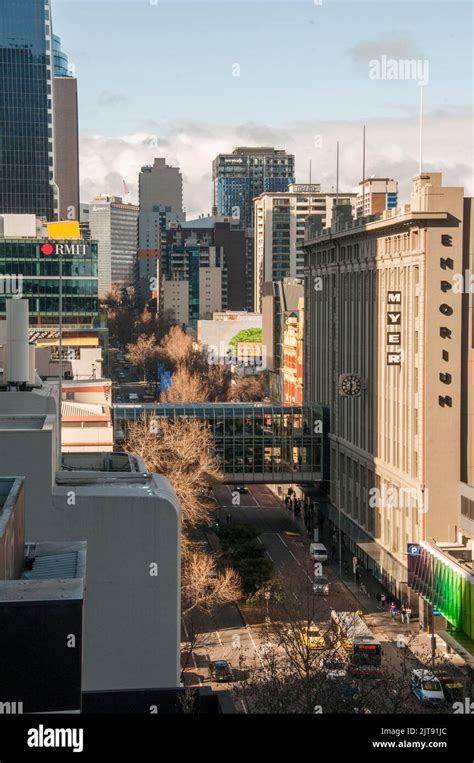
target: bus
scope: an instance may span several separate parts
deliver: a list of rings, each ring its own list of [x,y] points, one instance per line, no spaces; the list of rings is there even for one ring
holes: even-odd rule
[[[347,656],[349,672],[354,675],[370,677],[377,677],[381,671],[381,664],[382,650],[380,642],[376,639],[360,616],[355,612],[337,612],[332,609],[331,618],[335,628],[338,644],[345,652]]]

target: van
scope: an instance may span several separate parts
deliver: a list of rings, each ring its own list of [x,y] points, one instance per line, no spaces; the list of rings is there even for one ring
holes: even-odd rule
[[[135,393],[129,393],[128,397],[129,401],[129,402],[134,403],[139,401],[138,395]]]
[[[326,562],[328,559],[328,553],[326,548],[323,543],[318,542],[310,543],[310,555],[313,561],[322,562]]]

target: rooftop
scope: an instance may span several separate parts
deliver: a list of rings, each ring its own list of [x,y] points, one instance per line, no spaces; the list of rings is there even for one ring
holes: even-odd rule
[[[47,418],[45,415],[37,416],[20,415],[16,416],[4,416],[0,415],[0,430],[4,431],[13,430],[25,431],[26,430],[43,430]]]
[[[0,602],[20,603],[33,601],[58,600],[73,600],[82,599],[84,595],[84,581],[86,573],[86,553],[87,545],[86,541],[70,542],[59,542],[25,543],[25,564],[20,579],[6,580],[0,581]]]

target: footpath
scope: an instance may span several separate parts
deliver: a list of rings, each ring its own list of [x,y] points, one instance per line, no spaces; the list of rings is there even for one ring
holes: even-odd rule
[[[380,641],[392,641],[396,644],[402,640],[409,645],[414,657],[425,663],[431,658],[431,634],[421,630],[418,615],[412,615],[409,623],[402,623],[399,610],[401,602],[395,599],[391,593],[372,575],[360,565],[360,580],[356,581],[352,565],[352,553],[343,545],[341,569],[337,557],[329,562],[330,570],[352,594],[359,606],[368,625]],[[461,668],[465,664],[460,656],[452,652],[448,654],[445,643],[437,637],[435,663],[442,660],[445,665],[451,664]],[[282,510],[291,515],[294,523],[309,545],[311,541],[304,520],[303,510],[297,515],[282,503]],[[331,555],[333,543],[333,537],[326,525],[322,531],[320,539]],[[397,607],[396,618],[392,618],[389,608],[391,601],[395,601]],[[377,594],[385,594],[386,600],[385,609],[377,600]]]

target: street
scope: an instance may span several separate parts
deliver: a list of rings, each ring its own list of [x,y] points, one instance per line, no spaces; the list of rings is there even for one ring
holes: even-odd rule
[[[267,556],[274,563],[274,575],[284,581],[297,581],[298,585],[311,587],[313,580],[313,563],[309,555],[309,540],[302,533],[304,527],[266,485],[250,486],[247,492],[235,494],[234,486],[217,485],[214,490],[221,527],[226,525],[230,516],[230,524],[244,523],[252,525],[259,532],[258,539],[265,547]],[[265,638],[265,626],[261,608],[243,603],[221,607],[207,622],[205,632],[201,633],[192,656],[192,667],[186,674],[186,685],[205,682],[215,688],[229,688],[229,684],[210,681],[209,662],[225,659],[232,665],[235,680],[239,679],[238,664],[243,655],[247,662],[261,663],[261,651]],[[328,596],[318,596],[315,608],[317,625],[324,631],[329,626],[331,610],[352,612],[361,611],[367,624],[382,645],[384,661],[395,664],[400,649],[411,639],[420,653],[429,645],[426,634],[419,634],[418,623],[402,624],[399,619],[392,620],[388,611],[379,611],[374,596],[363,595],[355,583],[352,575],[340,575],[337,561],[330,561],[324,565],[324,574],[329,578],[330,592]],[[407,706],[414,712],[424,712],[415,697],[408,697]],[[414,669],[419,664],[411,643],[407,658]]]

